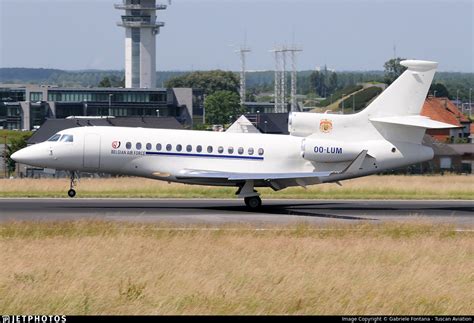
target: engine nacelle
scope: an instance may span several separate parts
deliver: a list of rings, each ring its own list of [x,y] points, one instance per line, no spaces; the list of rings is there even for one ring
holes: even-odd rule
[[[354,160],[364,148],[360,146],[360,144],[355,143],[355,144],[338,141],[305,138],[302,142],[302,157],[307,160],[317,162],[342,162]]]
[[[289,114],[288,123],[288,130],[290,135],[297,136],[307,136],[315,132],[316,132],[316,127],[319,117],[317,114],[304,113],[297,113],[293,112]]]

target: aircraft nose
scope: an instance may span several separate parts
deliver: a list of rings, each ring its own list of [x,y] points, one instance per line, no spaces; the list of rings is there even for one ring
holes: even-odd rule
[[[36,150],[34,146],[30,146],[32,147],[27,147],[19,150],[9,157],[18,163],[29,165],[34,165],[38,159],[38,154],[34,151]]]
[[[24,148],[20,150],[11,155],[11,158],[18,163],[29,164],[29,162],[33,161],[35,157],[31,150],[27,148]]]

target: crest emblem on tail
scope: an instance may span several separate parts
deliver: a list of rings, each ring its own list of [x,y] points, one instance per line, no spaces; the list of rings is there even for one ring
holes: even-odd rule
[[[328,119],[322,119],[320,122],[320,127],[319,127],[321,132],[326,133],[332,132],[331,131],[333,127],[332,122],[332,121]]]

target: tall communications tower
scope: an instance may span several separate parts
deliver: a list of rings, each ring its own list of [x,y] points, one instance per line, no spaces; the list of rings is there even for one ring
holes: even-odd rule
[[[290,52],[291,54],[292,69],[291,74],[291,94],[290,92],[291,98],[291,111],[298,111],[297,104],[296,94],[297,90],[297,73],[296,54],[297,52],[301,52],[303,50],[298,48],[293,45],[292,47],[287,49],[287,52]]]
[[[240,80],[240,104],[243,105],[246,100],[246,53],[250,52],[252,50],[251,49],[244,46],[235,52],[241,53],[240,54],[241,65]]]
[[[160,22],[156,21],[156,11],[166,9],[167,5],[156,4],[156,0],[123,0],[123,4],[114,4],[115,9],[125,10],[125,14],[121,16],[121,21],[116,24],[125,28],[125,86],[128,88],[152,88],[156,87],[156,43],[155,36],[159,33],[160,27],[164,27],[164,22]]]
[[[285,112],[286,108],[286,50],[284,46],[280,47],[276,47],[269,51],[274,53],[275,65],[274,95],[275,107],[275,112],[280,113]]]
[[[281,52],[282,51],[277,48],[275,48],[269,51],[274,54],[275,63],[274,84],[274,111],[278,113],[280,105],[279,99],[280,101],[280,92],[281,88],[280,87],[281,81],[280,79],[281,75],[280,68],[281,70],[280,63],[280,56]]]

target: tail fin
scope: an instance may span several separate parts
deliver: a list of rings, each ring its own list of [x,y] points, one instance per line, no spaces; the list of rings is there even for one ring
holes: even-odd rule
[[[408,69],[400,76],[367,107],[360,113],[367,114],[367,119],[385,117],[419,115],[433,78],[438,65],[436,62],[416,60],[404,60],[399,63]]]

